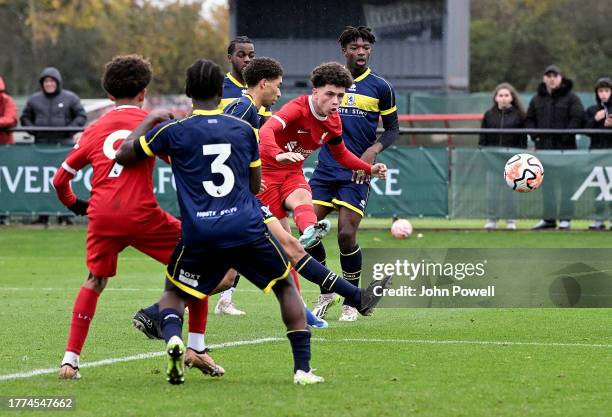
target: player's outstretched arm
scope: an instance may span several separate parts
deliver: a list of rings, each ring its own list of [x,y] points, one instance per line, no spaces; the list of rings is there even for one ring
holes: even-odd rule
[[[368,163],[373,164],[377,155],[396,142],[400,135],[399,124],[397,112],[393,112],[393,113],[381,116],[384,131],[377,141],[372,145],[362,154],[361,159]]]
[[[156,125],[162,122],[173,119],[173,116],[168,110],[153,110],[144,120],[124,141],[116,154],[115,158],[118,163],[125,166],[128,165],[133,164],[147,157],[147,156],[138,145],[140,137],[143,136]]]
[[[327,142],[331,153],[334,159],[344,167],[353,170],[363,170],[366,174],[371,175],[372,165],[360,159],[347,149],[341,137],[336,137]]]

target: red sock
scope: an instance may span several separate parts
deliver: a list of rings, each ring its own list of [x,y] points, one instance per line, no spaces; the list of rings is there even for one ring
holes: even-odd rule
[[[294,221],[301,233],[309,226],[313,225],[317,222],[317,218],[315,213],[312,204],[303,204],[294,208]]]
[[[82,287],[79,292],[74,303],[72,320],[71,320],[69,336],[66,350],[80,355],[83,346],[87,337],[91,321],[95,313],[98,300],[100,294],[89,288]]]
[[[207,321],[208,313],[208,297],[201,299],[192,297],[187,300],[186,304],[189,309],[188,322],[189,320],[189,333],[197,333],[204,334],[206,330]]]
[[[299,276],[296,270],[292,268],[290,271],[290,273],[292,276],[294,280],[298,292],[300,292]]]

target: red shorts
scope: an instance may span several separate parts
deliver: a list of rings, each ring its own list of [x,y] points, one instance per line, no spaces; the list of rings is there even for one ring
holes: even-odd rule
[[[162,215],[156,217],[149,227],[145,228],[139,233],[132,233],[125,235],[106,236],[88,231],[87,244],[87,265],[91,273],[97,277],[112,277],[116,274],[118,255],[126,247],[131,246],[155,259],[166,266],[169,262],[172,254],[181,236],[181,222],[169,214],[162,211]]]
[[[283,203],[291,193],[297,189],[304,189],[311,193],[310,187],[301,170],[296,171],[273,170],[275,171],[262,171],[262,179],[267,187],[265,191],[257,196],[264,205],[268,206],[273,215],[279,220],[286,217],[288,213]]]

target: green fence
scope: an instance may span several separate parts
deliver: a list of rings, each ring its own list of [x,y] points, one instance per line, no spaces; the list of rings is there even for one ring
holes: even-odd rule
[[[547,218],[566,218],[607,219],[612,217],[610,203],[612,199],[612,154],[608,151],[540,151],[536,153],[545,167],[545,179],[540,189],[528,194],[514,193],[503,181],[503,168],[508,158],[522,149],[480,149],[457,148],[451,151],[451,168],[449,172],[449,154],[446,148],[397,147],[382,154],[380,160],[389,166],[389,175],[386,181],[373,180],[367,214],[374,216],[390,216],[395,213],[404,216],[419,216],[469,218]],[[58,214],[67,212],[57,199],[52,184],[53,175],[68,153],[70,148],[33,146],[0,146],[0,213],[25,214]],[[154,171],[154,187],[160,206],[177,215],[178,207],[170,166],[159,160]],[[88,198],[93,170],[89,167],[78,173],[72,183],[73,191],[82,198]],[[305,167],[306,177],[311,174],[316,162],[316,155],[312,155]]]
[[[610,211],[612,176],[612,153],[606,150],[546,151],[530,152],[539,158],[545,169],[544,181],[539,189],[527,194],[516,193],[507,186],[503,177],[503,168],[506,162],[511,156],[525,150],[517,149],[465,149],[457,148],[452,151],[451,188],[451,216],[459,218],[558,218],[608,219],[611,215]]]
[[[443,149],[429,149],[399,148],[383,155],[382,161],[390,165],[389,176],[386,181],[373,180],[368,213],[377,216],[389,216],[396,212],[408,216],[448,216],[448,152]],[[52,183],[56,168],[60,165],[71,148],[32,146],[6,146],[0,148],[0,213],[27,214],[41,213],[46,214],[66,213],[67,211],[56,198]],[[162,207],[174,214],[179,214],[170,166],[158,160],[154,173],[154,185],[157,199]],[[73,191],[82,198],[87,198],[91,186],[92,168],[88,167],[78,173],[72,183]],[[307,176],[312,172],[317,155],[313,155],[308,161],[305,171]]]

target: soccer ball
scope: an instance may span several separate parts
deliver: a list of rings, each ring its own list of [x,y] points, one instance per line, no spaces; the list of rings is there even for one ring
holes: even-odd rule
[[[397,219],[393,221],[391,228],[391,233],[395,239],[404,239],[410,237],[413,231],[413,227],[409,221],[405,219]]]
[[[504,171],[504,178],[508,186],[515,191],[523,193],[530,192],[540,186],[544,178],[544,170],[542,164],[535,156],[525,153],[512,156],[506,163]]]

